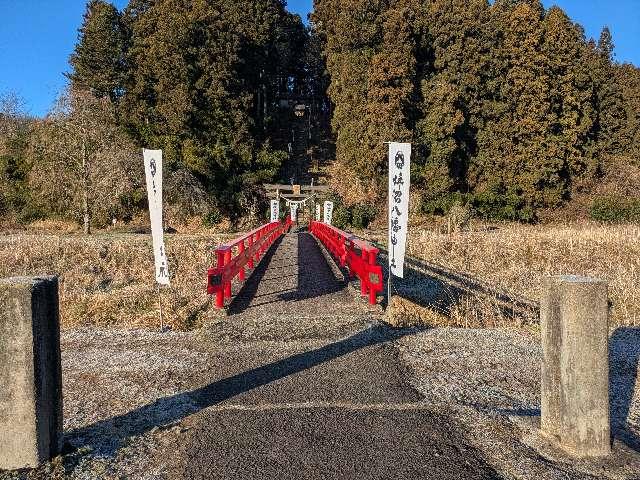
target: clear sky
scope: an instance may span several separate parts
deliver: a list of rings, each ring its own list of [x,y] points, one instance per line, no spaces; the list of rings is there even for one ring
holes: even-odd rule
[[[73,50],[85,5],[85,0],[0,0],[0,93],[12,91],[24,98],[29,112],[39,116],[44,115],[49,109],[56,95],[64,86],[66,81],[62,74],[68,70],[68,57]],[[618,61],[628,61],[640,66],[640,0],[543,0],[545,6],[559,5],[576,21],[584,26],[588,37],[598,37],[603,26],[608,25],[613,33]],[[312,0],[289,0],[289,10],[300,13],[304,20],[312,7]],[[115,0],[114,4],[121,9],[127,4],[127,0]]]

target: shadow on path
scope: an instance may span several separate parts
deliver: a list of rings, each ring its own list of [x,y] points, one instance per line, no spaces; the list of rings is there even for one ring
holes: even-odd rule
[[[297,290],[284,293],[279,295],[280,300],[287,302],[293,302],[320,297],[341,291],[346,287],[346,283],[338,281],[335,277],[312,234],[307,232],[300,232],[297,236],[298,280]]]
[[[611,412],[612,433],[613,437],[621,441],[634,450],[640,452],[640,436],[629,428],[629,418],[636,388],[640,355],[640,328],[621,327],[615,330],[610,339],[609,355]]]
[[[306,352],[295,355],[215,382],[195,390],[162,398],[124,414],[67,432],[65,438],[77,447],[89,445],[99,454],[112,456],[128,438],[140,435],[154,428],[171,424],[191,415],[248,391],[255,389],[288,376],[301,372],[364,348],[389,342],[407,335],[416,334],[417,329],[394,330],[383,325],[376,325],[340,341]]]
[[[285,236],[281,236],[274,242],[254,269],[237,294],[232,300],[229,306],[229,314],[239,314],[246,310],[250,305],[258,290],[260,283],[268,270],[275,254],[282,242]]]
[[[516,320],[523,324],[537,323],[539,318],[539,303],[476,278],[468,274],[450,269],[444,266],[409,256],[405,258],[405,279],[393,278],[393,292],[420,305],[431,309],[445,316],[449,316],[454,307],[462,302],[464,298],[481,299],[489,302],[506,318]],[[375,244],[381,253],[384,277],[388,280],[387,250],[382,246]],[[388,302],[386,288],[384,289],[385,303]]]
[[[346,284],[336,279],[313,236],[307,232],[300,232],[286,237],[281,237],[268,251],[260,263],[254,270],[232,301],[229,307],[229,315],[235,315],[240,314],[248,310],[279,303],[287,303],[313,299],[339,292],[345,288]],[[287,284],[291,284],[291,288],[285,288]]]

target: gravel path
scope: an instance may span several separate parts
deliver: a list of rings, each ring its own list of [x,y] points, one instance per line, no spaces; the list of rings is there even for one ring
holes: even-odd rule
[[[402,361],[410,369],[413,386],[425,396],[424,402],[446,409],[458,421],[468,426],[467,435],[472,444],[486,455],[490,464],[508,478],[547,479],[582,478],[610,478],[636,480],[640,479],[640,392],[636,382],[640,352],[640,329],[620,329],[613,333],[610,344],[612,422],[614,426],[614,455],[606,461],[574,461],[555,449],[548,441],[538,435],[540,408],[540,381],[541,349],[538,335],[524,331],[502,330],[436,329],[403,337],[397,341]]]
[[[427,330],[393,330],[381,324],[381,317],[344,285],[309,234],[289,234],[266,256],[230,309],[230,314],[197,333],[77,330],[62,333],[66,453],[37,471],[0,474],[0,478],[124,479],[235,478],[323,479],[368,478],[482,479],[487,478],[548,479],[585,478],[640,479],[639,447],[640,394],[635,383],[640,355],[640,332],[629,328],[613,334],[611,351],[612,409],[616,426],[615,454],[605,462],[573,462],[538,436],[540,347],[537,335],[521,331],[441,329]]]

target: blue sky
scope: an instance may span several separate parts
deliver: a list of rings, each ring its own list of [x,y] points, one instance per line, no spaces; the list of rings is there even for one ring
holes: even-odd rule
[[[13,91],[25,99],[27,110],[34,115],[43,116],[49,109],[55,97],[66,84],[62,73],[68,70],[68,57],[73,50],[85,5],[85,0],[0,0],[0,93]],[[640,38],[640,0],[543,0],[544,6],[559,5],[576,21],[585,27],[587,36],[597,37],[603,26],[608,25],[612,30],[616,47],[616,53],[618,61],[628,61],[640,66],[640,48],[637,43]],[[301,14],[304,19],[312,7],[312,0],[289,0],[289,9]],[[127,0],[114,0],[115,5],[122,9],[126,4]]]

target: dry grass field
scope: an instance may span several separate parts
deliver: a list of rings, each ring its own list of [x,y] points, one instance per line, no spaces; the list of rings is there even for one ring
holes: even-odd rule
[[[18,233],[0,236],[0,277],[11,276],[53,274],[60,275],[61,284],[60,288],[61,310],[63,328],[90,326],[128,328],[150,327],[159,328],[159,303],[155,284],[151,240],[149,235],[101,234],[88,237],[72,234],[44,234]],[[184,330],[196,327],[202,323],[204,315],[211,314],[206,293],[206,271],[212,260],[213,249],[221,237],[190,235],[167,235],[166,240],[172,274],[172,287],[161,292],[165,323],[173,329]]]
[[[531,226],[515,224],[504,224],[491,227],[477,225],[468,231],[457,232],[450,235],[441,233],[435,229],[413,227],[408,242],[408,255],[424,261],[428,266],[426,273],[434,271],[445,272],[443,278],[444,287],[435,301],[417,304],[399,301],[399,314],[419,317],[423,322],[468,327],[506,327],[514,325],[514,318],[501,309],[497,297],[510,297],[515,302],[535,304],[540,301],[542,277],[549,275],[572,274],[596,277],[608,281],[611,303],[611,327],[640,325],[640,225],[602,225],[591,223],[569,225],[543,225]],[[448,288],[450,283],[468,283],[479,284],[483,288],[465,289],[465,295],[456,294],[457,290]],[[370,232],[362,236],[385,243],[385,232]],[[528,319],[516,318],[516,323],[536,323],[535,314]],[[446,309],[438,308],[445,302]]]
[[[398,322],[470,327],[504,327],[534,325],[537,320],[535,312],[515,317],[501,307],[504,297],[535,305],[539,301],[542,277],[557,274],[589,275],[607,280],[610,286],[612,326],[640,326],[640,226],[605,226],[594,224],[535,226],[505,224],[489,228],[477,225],[471,230],[448,235],[425,227],[413,226],[407,250],[412,257],[423,260],[429,268],[419,275],[407,276],[414,291],[430,293],[421,301],[413,302],[396,297]],[[158,326],[158,299],[153,277],[153,264],[150,235],[100,234],[89,237],[69,233],[23,232],[0,236],[0,276],[55,274],[61,275],[61,298],[63,327],[89,326],[133,328]],[[187,330],[200,326],[213,312],[205,291],[206,268],[211,264],[214,245],[230,236],[215,235],[167,235],[167,242],[173,279],[171,289],[161,292],[165,322],[175,330]],[[364,237],[384,243],[385,232],[363,232]],[[482,286],[458,294],[457,285],[469,281]],[[434,292],[433,271],[447,274],[437,275],[439,288]]]

